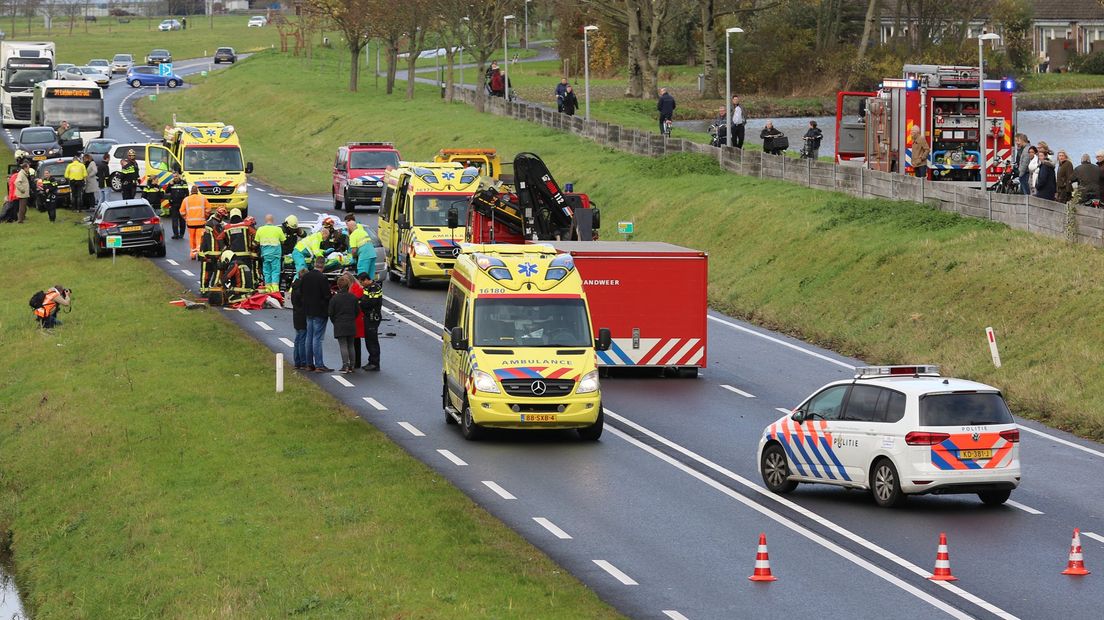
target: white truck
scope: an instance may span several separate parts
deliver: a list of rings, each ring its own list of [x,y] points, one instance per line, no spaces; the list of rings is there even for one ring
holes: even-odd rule
[[[2,73],[0,80],[0,125],[5,127],[30,125],[33,94],[36,83],[54,78],[55,52],[54,42],[34,42],[0,41],[0,69]]]

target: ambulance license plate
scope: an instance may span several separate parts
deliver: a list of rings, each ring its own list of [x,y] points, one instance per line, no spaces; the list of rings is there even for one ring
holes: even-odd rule
[[[993,454],[992,449],[973,449],[969,450],[959,450],[959,459],[970,459],[974,460],[981,459],[991,459]]]
[[[521,414],[522,421],[531,422],[556,422],[556,414]]]
[[[124,227],[120,228],[121,232],[137,232],[142,230],[142,226],[126,226],[128,227]]]

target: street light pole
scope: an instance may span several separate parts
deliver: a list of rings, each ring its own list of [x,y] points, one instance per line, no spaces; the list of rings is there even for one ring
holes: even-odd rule
[[[988,132],[986,126],[986,108],[984,70],[983,57],[984,41],[999,40],[1000,36],[995,33],[981,33],[978,38],[979,50],[979,92],[980,118],[979,137],[981,145],[979,180],[982,191],[987,190],[988,152]]]
[[[584,87],[585,109],[584,119],[589,120],[589,113],[590,109],[589,102],[589,63],[588,36],[589,32],[599,30],[598,26],[594,25],[589,25],[584,27]]]
[[[516,18],[514,14],[503,16],[504,28],[504,38],[503,42],[504,46],[504,77],[505,99],[508,103],[510,99],[510,90],[508,72],[509,65],[508,48],[508,21]]]
[[[464,86],[464,71],[463,54],[465,43],[468,37],[464,36],[460,36],[459,57],[460,84],[461,90]],[[461,22],[470,22],[470,17],[461,17]],[[460,32],[463,33],[463,28],[464,24],[461,24]]]
[[[725,32],[726,54],[726,97],[725,95],[726,107],[725,121],[726,129],[726,146],[732,147],[732,116],[730,64],[731,66],[730,37],[731,33],[742,33],[744,32],[740,27],[727,28]]]

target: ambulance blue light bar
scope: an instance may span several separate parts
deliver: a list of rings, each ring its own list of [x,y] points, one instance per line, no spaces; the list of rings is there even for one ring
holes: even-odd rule
[[[860,367],[856,368],[856,373],[855,378],[865,378],[895,376],[939,376],[939,367],[936,365],[894,365],[892,366],[882,366]]]

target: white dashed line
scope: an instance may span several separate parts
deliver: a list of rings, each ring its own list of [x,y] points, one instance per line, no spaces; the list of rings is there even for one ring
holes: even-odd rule
[[[707,315],[708,319],[722,324],[732,328],[772,342],[845,368],[851,370],[855,370],[855,366],[832,358],[789,342],[774,337],[748,328],[729,321],[718,318],[711,315]]]
[[[439,449],[436,451],[454,464],[458,466],[468,466],[468,464],[453,453],[446,449]]]
[[[1019,428],[1023,431],[1026,431],[1030,433],[1044,437],[1050,440],[1085,452],[1100,457],[1104,457],[1104,453],[1086,447],[1075,443],[1034,429],[1019,424]]]
[[[662,613],[672,620],[689,620],[686,616],[675,610],[663,610]]]
[[[518,498],[493,481],[486,480],[481,482],[502,498],[508,500],[513,500]]]
[[[639,584],[626,574],[614,566],[609,562],[605,560],[593,560],[593,562],[612,576],[624,585],[634,586]]]
[[[1011,500],[1007,500],[1006,503],[1008,505],[1033,515],[1040,515],[1045,514],[1038,510],[1017,502]]]
[[[416,437],[423,437],[426,435],[411,424],[404,421],[397,423],[402,427]]]
[[[273,331],[273,328],[266,323],[262,321],[255,321],[256,324],[264,330],[267,331]]]
[[[297,205],[301,210],[308,211],[309,209],[309,208],[302,205]]]
[[[287,338],[281,337],[279,340],[288,347],[290,348],[294,348],[294,342],[291,340]]]
[[[792,410],[779,407],[774,408],[779,412],[784,414],[788,414],[792,413]]]
[[[1104,544],[1104,536],[1099,535],[1091,532],[1080,532],[1085,536]]]
[[[178,262],[173,259],[169,258],[171,259],[166,259],[169,264],[174,266],[178,266],[179,264]]]
[[[294,201],[291,200],[286,198],[281,199],[286,203],[293,204]]]
[[[720,387],[727,390],[747,398],[755,398],[755,396],[747,392],[741,390],[730,385],[722,384]]]
[[[340,375],[330,375],[335,381],[342,385],[346,387],[355,387],[353,383],[350,382]]]
[[[548,519],[543,517],[533,517],[533,520],[550,532],[559,539],[564,540],[572,539],[572,537],[563,530],[557,526]]]
[[[442,336],[433,332],[417,323],[404,316],[400,315],[388,308],[384,307],[384,311],[393,316],[400,321],[408,324],[418,330],[440,341],[442,340]]]
[[[185,275],[190,277],[194,277],[194,273],[186,269],[182,269],[181,272]]]
[[[249,315],[251,313],[247,310],[242,308],[237,308],[237,311],[241,314],[245,315]]]
[[[363,397],[363,400],[374,408],[379,411],[387,411],[387,408],[374,398],[368,397]]]

